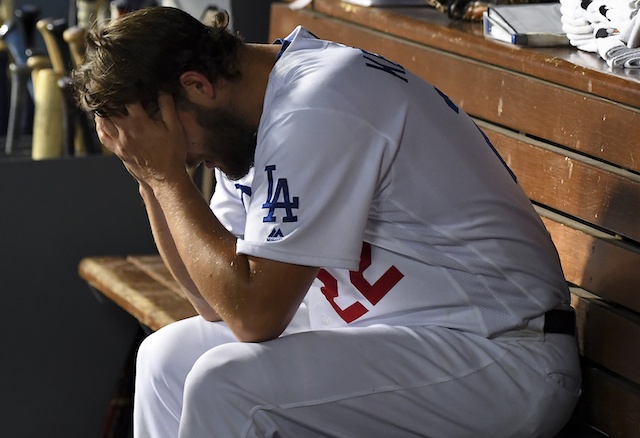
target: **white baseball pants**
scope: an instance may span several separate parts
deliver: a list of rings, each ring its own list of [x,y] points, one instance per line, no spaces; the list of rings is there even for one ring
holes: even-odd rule
[[[210,323],[198,316],[168,326],[151,335],[143,343],[138,354],[134,408],[134,433],[136,438],[191,437],[203,438],[278,437],[310,438],[321,437],[375,438],[430,437],[456,438],[460,437],[553,437],[569,418],[579,396],[580,376],[576,340],[568,335],[526,331],[491,340],[467,333],[436,327],[405,327],[379,326],[304,332],[304,325],[292,325],[285,336],[263,343],[238,343],[224,323]]]

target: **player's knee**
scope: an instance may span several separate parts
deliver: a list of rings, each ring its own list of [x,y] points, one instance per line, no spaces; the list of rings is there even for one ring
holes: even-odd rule
[[[235,394],[241,393],[247,388],[257,389],[261,385],[260,378],[260,369],[258,357],[260,348],[260,344],[240,343],[229,343],[217,347],[204,354],[196,361],[187,377],[185,387],[185,396],[193,398],[206,397],[212,394],[217,394],[216,398],[222,400],[221,394],[228,394],[231,398]]]
[[[140,379],[143,375],[145,380],[155,380],[159,376],[163,374],[162,368],[165,363],[159,356],[162,356],[161,343],[156,341],[155,334],[152,334],[144,340],[138,349],[136,359],[136,379],[139,383]]]
[[[181,356],[175,353],[180,350],[180,345],[184,344],[184,340],[177,340],[170,331],[160,330],[151,334],[143,340],[138,349],[136,359],[136,368],[138,374],[144,374],[148,377],[157,376],[162,376],[164,373],[164,368],[176,362]]]
[[[249,420],[253,407],[260,403],[254,394],[256,390],[261,392],[259,379],[260,371],[259,344],[231,343],[216,347],[206,352],[195,362],[186,379],[184,392],[180,431],[181,436],[203,436],[203,430],[209,436],[241,436],[241,431]]]

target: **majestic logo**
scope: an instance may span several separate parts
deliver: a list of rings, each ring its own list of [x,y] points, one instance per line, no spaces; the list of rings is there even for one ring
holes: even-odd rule
[[[299,208],[299,197],[290,197],[288,182],[286,178],[279,178],[276,183],[274,188],[274,180],[273,173],[276,169],[276,165],[269,165],[264,168],[267,173],[268,185],[267,201],[261,207],[268,210],[267,215],[263,217],[263,223],[276,222],[276,217],[275,215],[276,209],[283,209],[285,214],[282,218],[282,222],[297,222],[298,218],[294,215],[292,210]]]
[[[274,228],[267,238],[267,241],[278,241],[285,237],[284,236],[280,228]]]

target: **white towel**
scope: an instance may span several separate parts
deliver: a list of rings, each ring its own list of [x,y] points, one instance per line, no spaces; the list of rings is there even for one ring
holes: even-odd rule
[[[607,28],[603,27],[596,30],[594,34],[598,51],[600,55],[607,63],[611,68],[626,68],[633,69],[640,68],[640,48],[630,48],[621,40],[619,31],[615,28]]]
[[[640,68],[640,20],[638,12],[640,8],[640,0],[561,0],[562,27],[572,45],[580,50],[597,53],[613,68]]]

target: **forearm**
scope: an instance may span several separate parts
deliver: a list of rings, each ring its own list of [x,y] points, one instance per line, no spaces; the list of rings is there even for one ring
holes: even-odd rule
[[[221,319],[215,311],[202,296],[195,285],[179,255],[177,249],[170,232],[163,212],[154,196],[152,191],[148,185],[140,183],[140,193],[144,201],[151,227],[153,236],[159,253],[172,275],[185,292],[190,301],[198,313],[204,318],[209,321],[218,321]]]
[[[223,227],[211,212],[204,199],[188,178],[186,171],[176,183],[161,184],[152,196],[166,221],[166,233],[170,235],[178,258],[182,261],[185,271],[196,287],[209,301],[219,302],[218,307],[224,308],[223,290],[236,289],[248,280],[247,258],[235,253],[236,238]],[[197,287],[198,282],[202,287]]]
[[[180,190],[175,184],[157,189],[162,203],[151,189],[144,190],[144,198],[150,218],[154,217],[154,237],[169,261],[172,270],[175,269],[175,276],[190,285],[189,289],[198,291],[198,295],[202,296],[208,306],[216,315],[220,312],[228,322],[232,314],[227,308],[235,309],[237,302],[231,302],[231,297],[239,297],[239,292],[225,293],[225,291],[239,291],[239,285],[248,278],[246,257],[238,257],[235,253],[235,237],[228,233],[217,220],[195,187],[191,187],[185,178],[180,184]]]
[[[170,232],[181,260],[200,293],[229,326],[239,339],[249,341],[260,341],[276,337],[285,329],[312,281],[318,269],[298,267],[304,271],[300,279],[295,274],[287,277],[287,268],[284,264],[263,259],[259,259],[236,253],[236,239],[217,219],[186,173],[171,176],[171,181],[155,182],[153,189],[155,197],[164,214]]]

